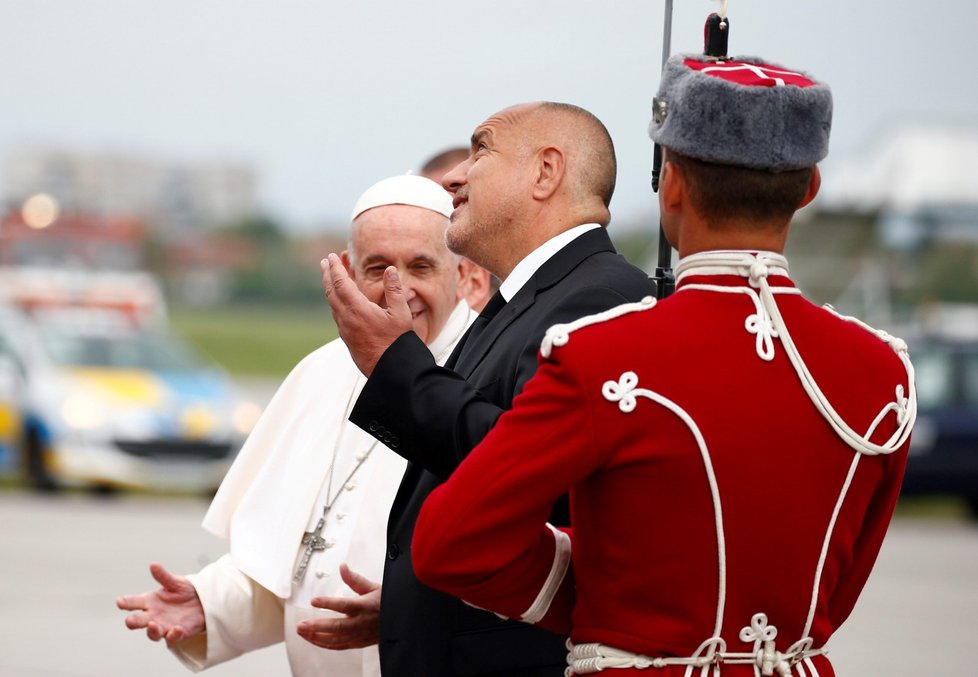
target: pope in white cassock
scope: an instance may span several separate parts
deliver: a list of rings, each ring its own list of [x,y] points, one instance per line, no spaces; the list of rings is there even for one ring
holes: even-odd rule
[[[203,528],[230,541],[229,553],[196,574],[177,577],[157,563],[150,570],[162,587],[146,594],[119,597],[118,608],[135,611],[125,619],[129,629],[145,629],[151,640],[165,639],[171,651],[195,672],[284,640],[293,675],[380,675],[377,642],[380,589],[385,553],[387,517],[406,464],[402,458],[346,419],[365,381],[339,338],[306,356],[280,386],[220,487],[204,519]],[[366,296],[385,308],[384,269],[396,266],[416,331],[441,365],[476,315],[462,299],[460,260],[446,249],[443,236],[453,207],[451,196],[431,180],[406,174],[376,183],[359,198],[353,212],[349,248],[341,257],[353,281]]]

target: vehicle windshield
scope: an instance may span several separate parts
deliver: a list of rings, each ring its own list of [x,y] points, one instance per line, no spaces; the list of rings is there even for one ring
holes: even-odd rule
[[[953,366],[950,353],[936,349],[917,350],[912,356],[916,379],[917,398],[919,407],[923,409],[936,408],[949,405],[953,399]]]
[[[48,327],[41,334],[41,341],[44,349],[54,362],[67,366],[104,367],[142,369],[154,371],[191,371],[206,368],[204,362],[186,346],[173,337],[164,334],[128,332],[114,335],[77,333]]]

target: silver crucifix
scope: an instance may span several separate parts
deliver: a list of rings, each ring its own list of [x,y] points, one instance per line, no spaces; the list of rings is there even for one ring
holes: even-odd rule
[[[319,551],[324,551],[328,546],[327,541],[321,537],[321,534],[326,522],[325,515],[319,519],[315,528],[312,532],[305,532],[300,543],[306,547],[292,581],[299,583],[303,578],[313,553]]]

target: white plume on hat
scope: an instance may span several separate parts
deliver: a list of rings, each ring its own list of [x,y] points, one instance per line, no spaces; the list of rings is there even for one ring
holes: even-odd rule
[[[351,221],[355,220],[362,213],[373,208],[390,205],[406,205],[424,208],[449,217],[453,210],[452,196],[437,183],[427,178],[415,175],[407,174],[383,179],[370,187],[359,197],[352,211]]]

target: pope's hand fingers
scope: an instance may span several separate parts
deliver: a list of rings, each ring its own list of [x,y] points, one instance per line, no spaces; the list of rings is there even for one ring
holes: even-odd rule
[[[379,583],[374,582],[369,579],[350,569],[346,563],[340,565],[340,572],[343,582],[354,591],[362,595],[372,592],[380,587]]]
[[[350,622],[349,618],[317,618],[298,622],[297,627],[298,633],[306,635],[315,633],[326,634],[342,634],[345,626],[349,626]]]
[[[310,631],[307,632],[299,630],[298,634],[307,641],[321,648],[330,649],[339,649],[336,645],[337,641],[335,635],[328,633],[321,633]]]
[[[128,629],[133,630],[146,628],[149,623],[149,616],[144,613],[136,613],[130,615],[125,618],[125,624]]]
[[[161,563],[150,563],[150,572],[154,579],[162,585],[165,590],[172,591],[181,589],[183,580],[169,572]]]
[[[311,601],[311,605],[317,608],[330,610],[350,616],[358,614],[363,610],[364,606],[358,599],[334,597],[314,597]]]
[[[181,626],[175,626],[165,633],[165,639],[168,644],[178,643],[187,637],[188,633]]]
[[[159,641],[165,634],[162,628],[158,623],[151,621],[146,626],[147,635],[151,640],[155,641]]]
[[[146,610],[147,606],[144,595],[125,595],[116,599],[116,604],[119,609],[132,611],[141,610]]]
[[[311,643],[322,648],[337,650],[343,650],[353,648],[359,648],[366,645],[347,629],[340,628],[335,630],[321,625],[308,625],[300,624],[297,628],[297,633]]]

